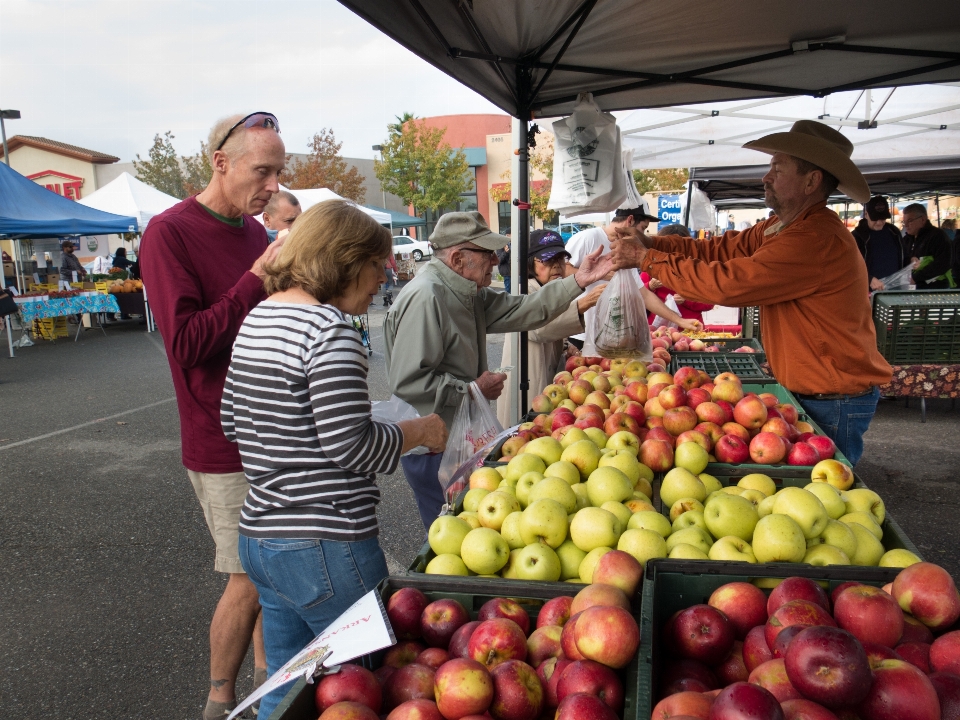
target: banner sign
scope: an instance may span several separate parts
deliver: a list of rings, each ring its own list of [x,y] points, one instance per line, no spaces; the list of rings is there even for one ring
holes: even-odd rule
[[[673,224],[682,224],[682,214],[680,204],[681,195],[659,195],[657,203],[657,213],[660,223]]]

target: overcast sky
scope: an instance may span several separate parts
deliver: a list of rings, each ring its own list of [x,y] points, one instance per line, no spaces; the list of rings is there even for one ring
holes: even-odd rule
[[[23,119],[6,122],[7,133],[41,136],[112,154],[128,162],[138,153],[145,157],[155,134],[172,130],[179,154],[194,154],[217,117],[262,109],[277,114],[288,152],[306,152],[307,140],[322,127],[330,127],[343,143],[342,154],[351,157],[374,157],[371,147],[386,137],[386,124],[405,111],[421,116],[502,111],[404,49],[333,0],[0,0],[0,107],[21,110]]]

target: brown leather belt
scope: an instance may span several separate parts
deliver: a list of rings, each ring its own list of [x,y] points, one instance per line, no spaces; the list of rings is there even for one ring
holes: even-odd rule
[[[794,393],[795,396],[799,399],[805,399],[818,401],[829,400],[839,400],[856,398],[868,395],[873,393],[875,388],[872,385],[871,387],[857,394],[813,394],[809,395]]]

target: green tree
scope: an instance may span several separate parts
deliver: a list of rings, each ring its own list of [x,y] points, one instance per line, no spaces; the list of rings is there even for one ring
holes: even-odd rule
[[[413,205],[417,214],[427,210],[437,212],[456,205],[461,194],[471,189],[473,181],[468,174],[469,167],[463,149],[454,150],[444,141],[445,129],[428,127],[426,121],[418,121],[409,114],[404,114],[397,123],[388,126],[388,138],[382,143],[381,160],[375,160],[375,173],[384,191],[395,194],[407,204]]]
[[[688,169],[678,168],[676,169],[657,169],[633,170],[633,177],[638,190],[642,195],[649,192],[656,193],[663,193],[682,190],[689,176]]]
[[[200,152],[192,156],[181,156],[183,171],[183,185],[187,196],[193,196],[204,190],[209,183],[213,173],[208,154],[208,147],[205,142],[201,141]]]
[[[365,198],[364,176],[360,174],[356,167],[350,167],[339,153],[343,143],[337,142],[332,129],[322,128],[320,132],[315,134],[307,146],[312,149],[306,161],[296,160],[293,165],[288,165],[285,174],[284,184],[293,189],[328,188],[341,196],[362,204]]]
[[[142,181],[169,195],[182,199],[186,197],[183,172],[172,142],[175,136],[168,130],[163,136],[155,135],[154,142],[148,153],[148,160],[143,160],[138,153],[134,164],[136,176]]]
[[[530,214],[548,224],[555,224],[560,220],[557,211],[547,209],[552,188],[554,153],[554,140],[552,135],[547,134],[538,141],[537,147],[530,153],[529,163],[531,170],[538,171],[547,178],[542,181],[535,180],[530,184],[529,199],[531,205]],[[510,201],[511,197],[512,171],[509,170],[501,174],[501,179],[507,184],[492,188],[490,192],[492,199],[496,202]]]

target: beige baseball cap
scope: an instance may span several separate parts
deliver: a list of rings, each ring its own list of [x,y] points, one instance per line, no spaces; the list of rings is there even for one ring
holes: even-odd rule
[[[492,232],[480,212],[453,212],[442,215],[429,239],[435,249],[442,249],[469,242],[481,248],[488,250],[494,250],[501,249],[509,242],[508,238]]]

